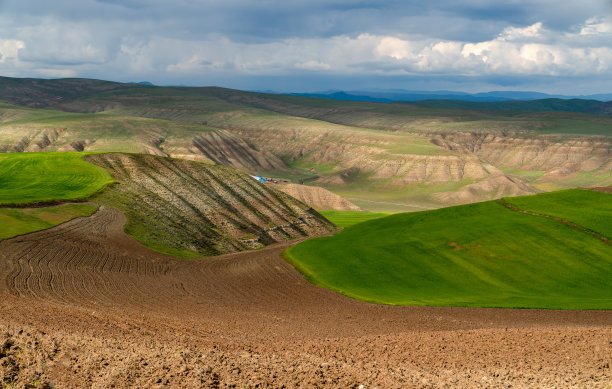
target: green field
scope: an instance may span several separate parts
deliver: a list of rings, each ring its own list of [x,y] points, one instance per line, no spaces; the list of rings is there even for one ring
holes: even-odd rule
[[[4,208],[0,209],[0,224],[2,227],[0,230],[0,239],[5,239],[53,227],[78,217],[84,217],[89,216],[97,210],[97,206],[89,203],[81,203],[77,204],[64,204],[56,206],[40,208]]]
[[[346,227],[363,222],[383,217],[390,215],[386,213],[378,213],[358,211],[319,211],[320,215],[321,214],[333,223],[340,227]]]
[[[514,197],[503,199],[507,202],[522,210],[557,217],[574,223],[612,239],[612,195],[610,194],[581,189],[570,189],[561,191],[548,193],[544,193],[533,196],[526,196]],[[584,205],[589,204],[595,205],[590,207]]]
[[[556,221],[513,211],[496,202],[485,202],[424,212],[398,214],[348,227],[335,236],[313,239],[299,244],[287,250],[284,255],[312,282],[354,298],[383,304],[414,305],[576,309],[612,309],[612,247],[588,234]],[[601,202],[583,201],[583,217],[580,222],[602,231],[598,211]],[[526,206],[530,199],[540,205],[542,196],[520,198],[521,205]],[[548,200],[553,201],[555,194],[551,193]]]
[[[31,203],[51,203],[61,201],[79,200],[84,199],[99,191],[112,181],[111,176],[103,169],[88,163],[83,160],[84,153],[68,152],[46,152],[42,153],[9,153],[0,155],[0,205],[23,205]]]

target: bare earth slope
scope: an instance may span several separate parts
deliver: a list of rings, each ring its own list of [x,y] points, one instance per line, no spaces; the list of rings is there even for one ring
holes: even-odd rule
[[[258,150],[249,145],[242,139],[225,130],[217,130],[203,133],[195,137],[192,141],[192,149],[195,153],[199,153],[218,164],[231,167],[252,173],[256,173],[262,171],[287,168],[284,162],[270,152]]]
[[[360,208],[346,199],[329,191],[329,190],[319,187],[310,186],[295,184],[288,184],[279,187],[280,190],[318,210],[360,210]]]
[[[611,363],[612,353],[612,312],[478,309],[378,306],[353,300],[309,284],[279,256],[284,244],[256,251],[195,260],[179,260],[152,252],[123,233],[124,215],[105,206],[91,217],[78,219],[48,230],[0,242],[0,378],[4,385],[54,384],[58,387],[217,387],[236,386],[385,387],[606,387],[612,383]]]
[[[588,186],[595,184],[608,184],[612,183],[610,175],[612,171],[612,156],[610,152],[611,144],[609,137],[592,137],[570,138],[551,135],[547,136],[529,136],[522,134],[504,134],[468,133],[459,132],[452,134],[445,134],[436,136],[433,141],[443,147],[467,153],[474,153],[484,160],[498,167],[512,169],[516,171],[533,171],[543,173],[531,184],[543,186],[553,184],[557,187],[563,187],[564,183],[570,187],[574,181],[577,185]]]
[[[201,256],[240,251],[251,248],[258,248],[272,243],[334,231],[336,227],[311,208],[270,186],[261,184],[246,174],[228,167],[148,155],[120,154],[113,153],[89,155],[86,160],[108,170],[119,184],[103,193],[96,201],[118,207],[127,213],[130,222],[126,231],[159,251],[172,254],[176,250],[188,250]]]

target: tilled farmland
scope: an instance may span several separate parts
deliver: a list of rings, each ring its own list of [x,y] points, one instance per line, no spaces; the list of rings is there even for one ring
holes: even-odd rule
[[[121,212],[105,206],[90,217],[76,219],[57,227],[0,242],[0,377],[3,386],[26,387],[361,387],[578,387],[606,387],[612,383],[612,312],[380,306],[353,300],[310,284],[279,256],[287,243],[253,251],[193,260],[181,260],[153,252],[122,232],[126,219]]]

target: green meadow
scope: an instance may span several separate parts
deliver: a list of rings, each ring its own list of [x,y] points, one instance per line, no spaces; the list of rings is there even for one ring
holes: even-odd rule
[[[354,298],[377,303],[401,305],[462,306],[485,307],[572,309],[612,309],[612,247],[588,234],[554,220],[513,211],[494,201],[428,211],[398,214],[350,226],[334,236],[308,240],[286,250],[285,255],[311,282]],[[558,213],[602,233],[606,232],[610,222],[602,222],[598,210],[602,201],[581,193],[581,217],[570,207]],[[561,204],[572,201],[566,191],[544,195],[518,198],[519,207],[537,209],[547,202]]]
[[[78,217],[84,217],[89,216],[97,210],[98,206],[88,203],[80,203],[76,204],[72,203],[49,207],[39,208],[0,208],[0,224],[2,227],[0,230],[0,239],[5,239],[53,227]]]
[[[30,203],[50,203],[64,201],[82,200],[101,190],[112,181],[111,177],[108,172],[101,168],[83,161],[85,153],[69,152],[42,152],[40,153],[14,153],[0,154],[0,205],[26,205]]]
[[[585,189],[570,189],[562,191],[538,194],[533,196],[525,196],[506,198],[505,201],[522,210],[540,214],[552,216],[566,220],[598,233],[612,239],[612,195]]]
[[[372,220],[390,215],[386,213],[380,213],[357,211],[320,211],[318,212],[333,223],[340,227],[348,227],[360,223],[367,221]]]

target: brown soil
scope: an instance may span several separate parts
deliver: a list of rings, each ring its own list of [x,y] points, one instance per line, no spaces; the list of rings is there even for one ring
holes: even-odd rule
[[[289,184],[278,187],[280,190],[318,210],[343,210],[359,211],[360,208],[348,200],[321,187],[301,185],[297,184]]]
[[[612,193],[612,186],[609,186],[605,187],[600,187],[590,188],[593,190],[599,191],[605,193]]]
[[[117,211],[104,207],[90,218],[77,219],[52,229],[0,242],[0,385],[20,387],[53,384],[57,387],[296,387],[576,387],[608,387],[612,382],[612,311],[564,311],[382,306],[355,301],[308,283],[278,255],[288,244],[275,245],[261,250],[197,260],[179,260],[152,252],[123,233],[124,216]]]

